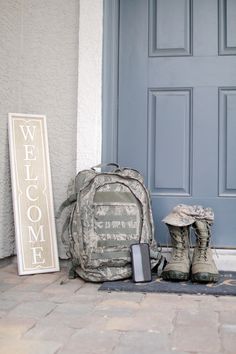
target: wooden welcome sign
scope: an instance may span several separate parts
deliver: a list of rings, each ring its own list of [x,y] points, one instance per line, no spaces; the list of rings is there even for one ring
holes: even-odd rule
[[[12,187],[17,254],[18,266],[19,275],[51,272],[59,270],[59,265],[56,236],[50,168],[49,161],[49,154],[47,138],[46,117],[43,116],[9,113],[9,137]]]

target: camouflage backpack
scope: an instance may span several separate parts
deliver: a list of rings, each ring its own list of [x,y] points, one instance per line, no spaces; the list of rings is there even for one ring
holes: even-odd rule
[[[147,190],[144,185],[142,176],[136,170],[125,168],[121,168],[115,164],[106,165],[116,167],[110,172],[97,172],[96,167],[89,170],[84,170],[78,173],[75,179],[73,189],[68,199],[60,206],[59,215],[65,207],[71,205],[69,214],[63,232],[68,225],[68,233],[69,237],[67,245],[71,262],[71,268],[69,276],[73,277],[78,275],[85,280],[96,282],[129,278],[132,274],[130,248],[131,244],[144,242],[150,245],[151,264],[152,268],[159,265],[163,259],[154,237],[154,228],[149,195]]]

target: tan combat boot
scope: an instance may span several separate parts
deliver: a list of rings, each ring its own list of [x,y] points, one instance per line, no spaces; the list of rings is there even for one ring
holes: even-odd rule
[[[171,236],[172,246],[172,251],[170,260],[164,269],[161,276],[165,280],[181,281],[189,279],[190,267],[191,264],[189,254],[189,226],[184,226],[180,227],[178,226],[174,226],[167,224]]]
[[[210,223],[205,220],[197,220],[193,225],[195,232],[197,240],[193,255],[192,264],[192,281],[197,282],[217,282],[219,278],[219,274],[212,256],[212,251],[210,247],[210,235],[211,237],[210,228]]]

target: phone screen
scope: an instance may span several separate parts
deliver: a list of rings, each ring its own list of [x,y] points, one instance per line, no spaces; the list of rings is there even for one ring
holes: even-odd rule
[[[150,257],[149,245],[145,243],[140,243],[142,244],[135,244],[131,246],[132,263],[133,273],[133,281],[136,282],[147,282],[152,280],[151,272]]]

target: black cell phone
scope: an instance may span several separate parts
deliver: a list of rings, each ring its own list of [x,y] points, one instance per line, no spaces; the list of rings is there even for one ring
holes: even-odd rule
[[[151,269],[150,254],[149,245],[146,243],[138,243],[140,244],[135,244],[131,245],[131,257],[132,261],[133,281],[136,282],[150,282],[152,279]]]

